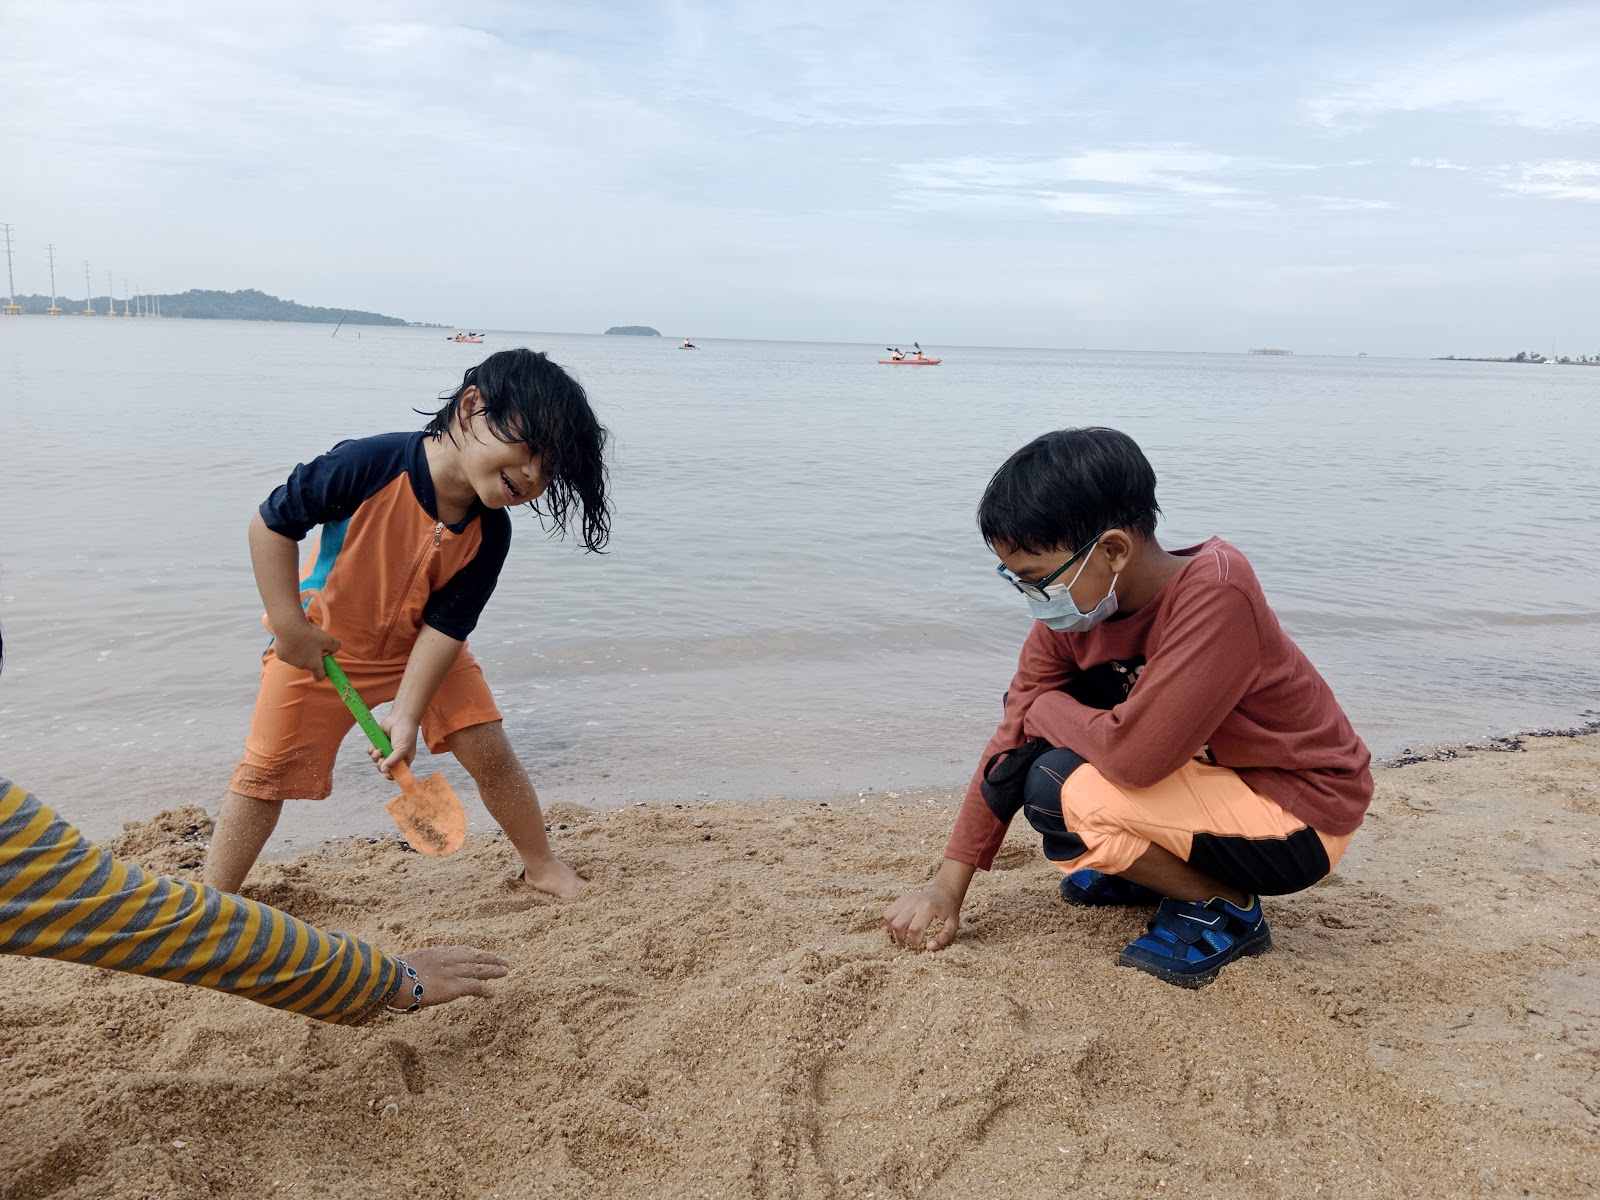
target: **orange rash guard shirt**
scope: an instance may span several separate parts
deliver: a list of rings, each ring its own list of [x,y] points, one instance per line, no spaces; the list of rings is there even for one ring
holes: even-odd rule
[[[299,465],[259,508],[268,529],[299,542],[315,527],[322,527],[301,579],[301,600],[310,621],[341,640],[341,656],[370,664],[405,660],[424,624],[463,642],[473,630],[497,582],[509,548],[511,530],[509,514],[474,502],[465,520],[451,526],[440,521],[425,449],[425,433],[385,434],[342,442],[312,462]]]
[[[981,793],[983,766],[992,755],[1037,737],[1076,752],[1114,784],[1134,789],[1151,787],[1197,755],[1235,771],[1248,786],[1322,834],[1349,835],[1360,825],[1373,793],[1369,754],[1327,684],[1278,623],[1244,554],[1217,537],[1197,546],[1171,552],[1191,560],[1140,610],[1081,633],[1058,633],[1036,621],[1024,644],[1006,700],[1004,718],[983,752],[946,849],[946,857],[987,869],[1003,841],[1009,818],[992,812]],[[1080,671],[1133,659],[1145,663],[1125,701],[1110,709],[1087,707],[1062,690]]]

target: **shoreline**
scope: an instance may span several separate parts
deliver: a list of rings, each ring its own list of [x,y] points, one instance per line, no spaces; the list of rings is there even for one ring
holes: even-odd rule
[[[599,813],[636,808],[662,807],[676,810],[728,804],[780,809],[786,806],[810,809],[886,800],[907,803],[945,803],[958,807],[967,785],[965,781],[956,784],[911,786],[882,790],[870,787],[863,790],[786,796],[739,796],[720,800],[702,791],[692,798],[578,802],[560,799],[543,805],[547,809],[566,806]],[[1525,742],[1554,738],[1580,738],[1600,734],[1600,716],[1583,711],[1584,723],[1566,727],[1538,727],[1468,739],[1403,745],[1397,754],[1373,758],[1371,766],[1375,776],[1380,772],[1420,763],[1450,761],[1471,753],[1515,753],[1526,749]],[[380,832],[332,835],[306,844],[269,845],[260,861],[285,862],[306,855],[335,854],[352,839],[372,844],[400,841],[398,831],[386,821],[379,826]],[[497,828],[482,829],[476,818],[469,829],[469,839],[500,837]],[[124,832],[162,818],[174,808],[145,819],[124,822]],[[547,820],[547,832],[559,834],[558,822]],[[200,806],[179,806],[183,811]],[[470,779],[462,786],[471,789]]]
[[[0,1108],[12,1125],[0,1155],[0,1196],[370,1194],[373,1185],[441,1196],[887,1197],[1063,1194],[1308,1196],[1591,1196],[1600,1180],[1600,733],[1532,737],[1515,753],[1482,746],[1379,770],[1373,808],[1340,868],[1312,890],[1267,901],[1274,951],[1233,965],[1201,992],[1173,988],[1114,963],[1144,913],[1065,907],[1029,828],[1019,822],[968,900],[962,937],[937,956],[895,950],[879,926],[883,904],[935,868],[960,790],[848,796],[839,801],[652,802],[613,809],[551,804],[556,850],[592,879],[588,893],[565,904],[509,888],[511,849],[499,836],[476,836],[453,858],[436,861],[363,839],[261,868],[245,892],[391,948],[470,941],[514,962],[496,996],[349,1029],[326,1028],[230,998],[53,962],[0,959]],[[181,810],[128,830],[118,848],[159,870],[191,855]]]
[[[1470,753],[1516,753],[1526,749],[1525,742],[1554,738],[1584,738],[1600,733],[1600,713],[1585,709],[1578,716],[1587,719],[1576,725],[1567,727],[1539,727],[1517,730],[1501,735],[1487,735],[1481,738],[1435,743],[1423,743],[1421,750],[1415,750],[1409,745],[1402,746],[1398,754],[1373,759],[1373,770],[1392,769],[1427,762],[1448,761]]]
[[[685,809],[702,805],[738,804],[777,810],[786,806],[808,808],[836,806],[883,799],[958,805],[967,785],[965,779],[959,783],[905,786],[879,790],[875,786],[855,791],[819,791],[790,796],[742,794],[727,798],[716,798],[698,788],[695,796],[580,801],[540,798],[546,810],[566,805],[601,813],[637,808]],[[1372,759],[1373,774],[1411,764],[1451,760],[1473,752],[1514,752],[1522,750],[1525,742],[1551,738],[1585,737],[1600,732],[1600,716],[1591,717],[1587,709],[1578,715],[1587,719],[1575,726],[1533,728],[1469,739],[1401,745],[1398,753]],[[397,829],[386,819],[377,817],[368,830],[299,838],[285,821],[263,851],[260,862],[288,862],[305,855],[335,854],[351,840],[374,844],[400,841]],[[469,807],[469,840],[500,836],[472,790],[471,778],[462,777],[452,781]],[[187,818],[188,825],[210,821],[209,813],[201,805],[181,804],[147,817],[122,821],[123,833],[98,839],[110,843],[132,830],[179,812],[200,814]],[[551,791],[572,791],[569,783],[556,786]],[[547,832],[560,832],[547,822]],[[325,804],[308,800],[307,805]]]

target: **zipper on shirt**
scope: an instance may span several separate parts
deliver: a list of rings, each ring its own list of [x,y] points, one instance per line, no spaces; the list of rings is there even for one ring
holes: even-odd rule
[[[405,583],[399,593],[397,604],[380,638],[376,654],[377,660],[382,661],[391,635],[404,609],[410,590],[429,555],[430,549],[441,546],[444,522],[436,522],[432,535],[431,542],[425,542],[415,560]]]

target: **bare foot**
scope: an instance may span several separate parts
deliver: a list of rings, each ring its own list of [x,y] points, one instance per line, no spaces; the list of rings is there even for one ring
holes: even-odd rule
[[[526,866],[518,880],[518,884],[549,894],[559,899],[573,899],[587,887],[587,881],[568,865],[558,858],[552,856],[537,866]]]
[[[506,961],[490,953],[466,946],[419,949],[402,954],[401,958],[416,971],[423,988],[422,1007],[426,1008],[450,1002],[465,996],[489,996],[493,994],[486,981],[501,978],[508,974],[510,967]],[[403,1007],[411,1002],[410,990],[404,985],[392,1002]]]

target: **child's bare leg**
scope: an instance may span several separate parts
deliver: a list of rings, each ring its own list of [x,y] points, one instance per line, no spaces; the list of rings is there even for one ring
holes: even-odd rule
[[[274,829],[281,813],[282,801],[264,801],[230,791],[217,820],[203,870],[205,884],[226,892],[237,892]]]
[[[502,722],[496,721],[472,726],[448,736],[448,748],[473,777],[487,810],[507,835],[522,858],[527,884],[562,899],[575,897],[586,886],[583,878],[551,852],[536,791],[504,734]]]
[[[1245,894],[1206,875],[1162,847],[1152,844],[1128,869],[1120,873],[1120,877],[1144,886],[1174,899],[1191,902],[1204,902],[1218,896],[1241,908],[1248,907],[1249,899]]]

